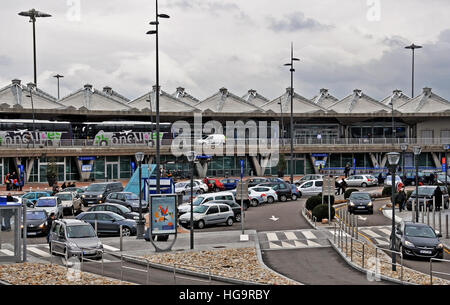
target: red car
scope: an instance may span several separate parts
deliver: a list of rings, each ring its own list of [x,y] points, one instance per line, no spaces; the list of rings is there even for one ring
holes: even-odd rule
[[[208,185],[209,191],[217,192],[221,191],[225,191],[226,189],[224,185],[219,179],[211,178],[205,178],[204,177],[203,182]]]

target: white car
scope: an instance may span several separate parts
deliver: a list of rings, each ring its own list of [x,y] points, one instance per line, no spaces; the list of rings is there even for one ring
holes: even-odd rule
[[[37,200],[35,207],[46,211],[49,216],[54,215],[56,219],[63,218],[64,214],[63,213],[63,209],[61,199],[57,197],[42,197]]]
[[[190,194],[191,190],[191,183],[189,182],[180,182],[175,184],[175,193],[180,193],[183,195]],[[203,193],[203,189],[197,184],[194,181],[193,188],[193,192],[194,194],[198,194]]]
[[[77,196],[75,192],[60,192],[54,195],[61,200],[61,204],[63,209],[63,213],[67,214],[67,212],[71,215],[75,215],[76,212],[82,212],[82,206],[81,199]]]
[[[344,179],[348,186],[364,187],[376,185],[378,184],[378,179],[371,175],[354,175]]]
[[[215,201],[219,200],[224,201],[231,201],[235,202],[235,198],[233,194],[230,192],[217,192],[219,193],[203,194],[199,195],[195,198],[193,200],[193,207],[198,206],[210,201]],[[185,203],[178,206],[178,211],[180,216],[185,213],[189,212],[191,207],[190,203]]]
[[[209,190],[208,185],[204,183],[201,179],[194,179],[194,185],[199,185],[199,186],[203,191],[203,193],[207,193]]]
[[[310,180],[312,181],[307,181],[303,183],[297,188],[300,194],[300,196],[313,196],[317,195],[322,192],[323,182],[323,180]]]
[[[316,174],[310,174],[306,175],[300,179],[293,182],[297,185],[298,186],[299,186],[305,182],[313,180],[323,180],[324,175]]]
[[[388,175],[390,176],[387,176],[384,182],[384,185],[387,186],[392,186],[392,176]],[[396,186],[400,183],[404,184],[400,176],[396,175],[395,178],[396,182],[395,180]]]
[[[278,200],[278,198],[277,194],[275,190],[269,187],[263,186],[257,186],[249,188],[250,191],[259,196],[263,198],[264,202],[271,203],[272,203]]]

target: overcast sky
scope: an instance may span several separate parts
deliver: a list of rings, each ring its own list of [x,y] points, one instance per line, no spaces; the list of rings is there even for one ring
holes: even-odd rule
[[[397,88],[411,95],[411,52],[403,48],[412,42],[423,45],[424,49],[416,51],[416,96],[426,86],[432,87],[434,92],[450,100],[450,17],[450,0],[276,0],[159,0],[160,13],[170,14],[171,19],[160,19],[160,82],[163,90],[172,94],[178,86],[185,87],[189,93],[201,100],[211,96],[223,86],[241,97],[251,88],[270,99],[280,96],[290,84],[289,69],[283,66],[290,59],[290,42],[294,43],[294,55],[302,60],[296,64],[295,83],[296,92],[308,98],[315,96],[321,88],[327,88],[338,98],[343,98],[357,88],[377,99],[382,99]],[[33,8],[52,14],[53,18],[42,18],[37,20],[38,72],[38,87],[56,96],[56,80],[51,76],[57,73],[63,74],[61,93],[64,97],[88,83],[99,89],[109,86],[132,100],[149,91],[155,82],[155,37],[144,34],[153,27],[147,24],[155,18],[155,0],[15,0],[2,2],[0,13],[0,87],[8,85],[12,79],[18,78],[27,83],[33,80],[32,27],[26,18],[16,15],[21,11]]]

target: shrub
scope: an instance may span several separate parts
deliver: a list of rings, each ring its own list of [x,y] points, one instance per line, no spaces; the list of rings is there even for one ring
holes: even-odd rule
[[[383,188],[382,195],[384,197],[391,197],[392,195],[392,186],[386,186]]]
[[[320,204],[313,209],[312,214],[312,215],[316,217],[319,222],[323,220],[321,219],[328,219],[328,205],[326,204]],[[330,208],[331,212],[331,219],[333,219],[335,214],[335,209],[332,207]]]
[[[354,188],[352,189],[347,189],[344,194],[344,199],[348,199],[350,197],[351,193],[360,191],[358,189],[354,189]]]
[[[322,198],[318,196],[313,196],[309,198],[308,198],[305,205],[307,210],[308,210],[312,211],[315,207],[322,204]]]

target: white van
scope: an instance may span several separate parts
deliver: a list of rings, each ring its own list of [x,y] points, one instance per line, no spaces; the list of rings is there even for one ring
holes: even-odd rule
[[[205,145],[220,145],[225,144],[225,135],[221,134],[213,134],[208,136],[204,139],[200,140],[197,141],[198,144]]]
[[[323,180],[310,180],[312,181],[307,181],[303,183],[298,187],[298,191],[300,192],[300,197],[303,196],[313,196],[317,195],[322,192],[323,182]]]
[[[235,198],[232,192],[219,192],[217,193],[203,194],[199,195],[193,199],[193,203],[194,207],[197,206],[201,205],[207,202],[219,200],[229,200],[235,202]],[[186,203],[178,206],[178,210],[179,216],[190,211],[190,203]]]

